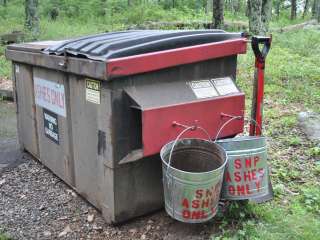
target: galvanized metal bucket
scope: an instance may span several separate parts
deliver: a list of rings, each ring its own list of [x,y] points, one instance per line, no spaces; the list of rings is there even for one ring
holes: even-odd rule
[[[215,142],[226,150],[228,157],[228,161],[224,175],[224,179],[221,194],[221,198],[231,200],[238,200],[249,199],[263,196],[267,194],[269,186],[268,177],[267,152],[266,143],[266,138],[259,136],[246,136],[242,137],[236,137],[236,138],[220,140]]]
[[[200,139],[179,139],[183,133],[189,129],[185,129],[177,138],[176,140],[168,143],[161,150],[160,155],[162,160],[163,176],[163,181],[166,212],[173,218],[182,222],[191,223],[201,223],[209,220],[216,214],[220,197],[221,188],[222,184],[224,169],[227,162],[227,155],[223,148],[211,141]]]

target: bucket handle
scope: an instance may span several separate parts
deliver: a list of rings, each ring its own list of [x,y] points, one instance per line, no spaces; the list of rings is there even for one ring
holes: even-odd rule
[[[235,115],[231,115],[223,113],[221,113],[221,116],[225,117],[229,117],[230,119],[225,122],[220,128],[216,135],[216,137],[215,137],[213,142],[216,142],[217,141],[219,136],[222,131],[228,124],[234,120],[238,120],[243,118],[245,117]],[[257,122],[257,121],[251,118],[248,118],[248,120],[252,121],[260,130],[261,133],[262,131],[262,130],[260,126]]]
[[[192,126],[188,126],[181,124],[177,122],[173,122],[173,126],[181,126],[185,128],[183,131],[181,131],[179,135],[175,139],[169,154],[168,164],[169,170],[171,166],[171,161],[172,155],[174,148],[178,141],[181,137],[184,134],[188,131],[190,130],[191,131],[200,130],[205,133],[208,138],[208,141],[212,142],[211,138],[209,134],[203,127],[196,125]],[[168,174],[168,171],[167,172]]]
[[[181,131],[174,141],[171,149],[169,154],[168,165],[166,174],[167,184],[169,189],[169,185],[173,182],[172,181],[173,176],[171,174],[171,180],[169,174],[169,173],[171,166],[171,160],[173,152],[174,149],[178,141],[181,137],[184,134],[188,131],[194,131],[199,129],[207,135],[209,141],[212,142],[212,141],[209,134],[205,129],[200,126],[199,127],[196,123],[194,126],[189,126],[181,124],[177,122],[173,122],[173,126],[180,126],[186,128],[182,131]],[[173,189],[171,189],[171,196],[172,206],[172,210],[173,218],[175,215],[175,208],[172,198],[173,200]]]

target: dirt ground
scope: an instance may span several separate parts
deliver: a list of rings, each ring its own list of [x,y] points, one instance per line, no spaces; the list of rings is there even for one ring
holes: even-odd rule
[[[193,225],[180,223],[167,216],[164,210],[139,218],[118,226],[112,226],[105,223],[100,213],[91,205],[72,190],[51,172],[28,154],[20,151],[17,144],[15,108],[12,102],[0,101],[0,224],[0,232],[4,232],[14,239],[137,239],[189,240],[210,239],[211,234],[217,231],[214,220],[204,224],[197,224]]]

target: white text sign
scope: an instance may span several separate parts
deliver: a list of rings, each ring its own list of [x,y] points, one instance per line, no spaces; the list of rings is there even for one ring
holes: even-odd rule
[[[66,117],[66,111],[65,92],[64,85],[46,80],[40,78],[34,77],[34,81],[35,103],[39,106],[40,106],[53,112],[59,115]]]

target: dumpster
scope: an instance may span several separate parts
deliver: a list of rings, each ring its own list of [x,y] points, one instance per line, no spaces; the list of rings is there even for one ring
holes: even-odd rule
[[[182,130],[174,126],[173,122],[190,125],[196,122],[208,131],[211,136],[215,136],[221,125],[229,119],[224,116],[244,116],[245,96],[236,84],[237,56],[246,52],[247,40],[241,33],[230,33],[219,30],[191,31],[147,31],[128,31],[107,33],[62,41],[35,42],[11,45],[6,48],[6,57],[12,61],[15,99],[17,107],[18,132],[21,149],[26,150],[101,211],[108,223],[119,223],[164,207],[161,160],[159,153],[163,146],[175,138]],[[243,131],[243,118],[238,118],[220,133],[221,138],[232,137]],[[202,138],[207,137],[200,132],[186,133],[185,137]]]

